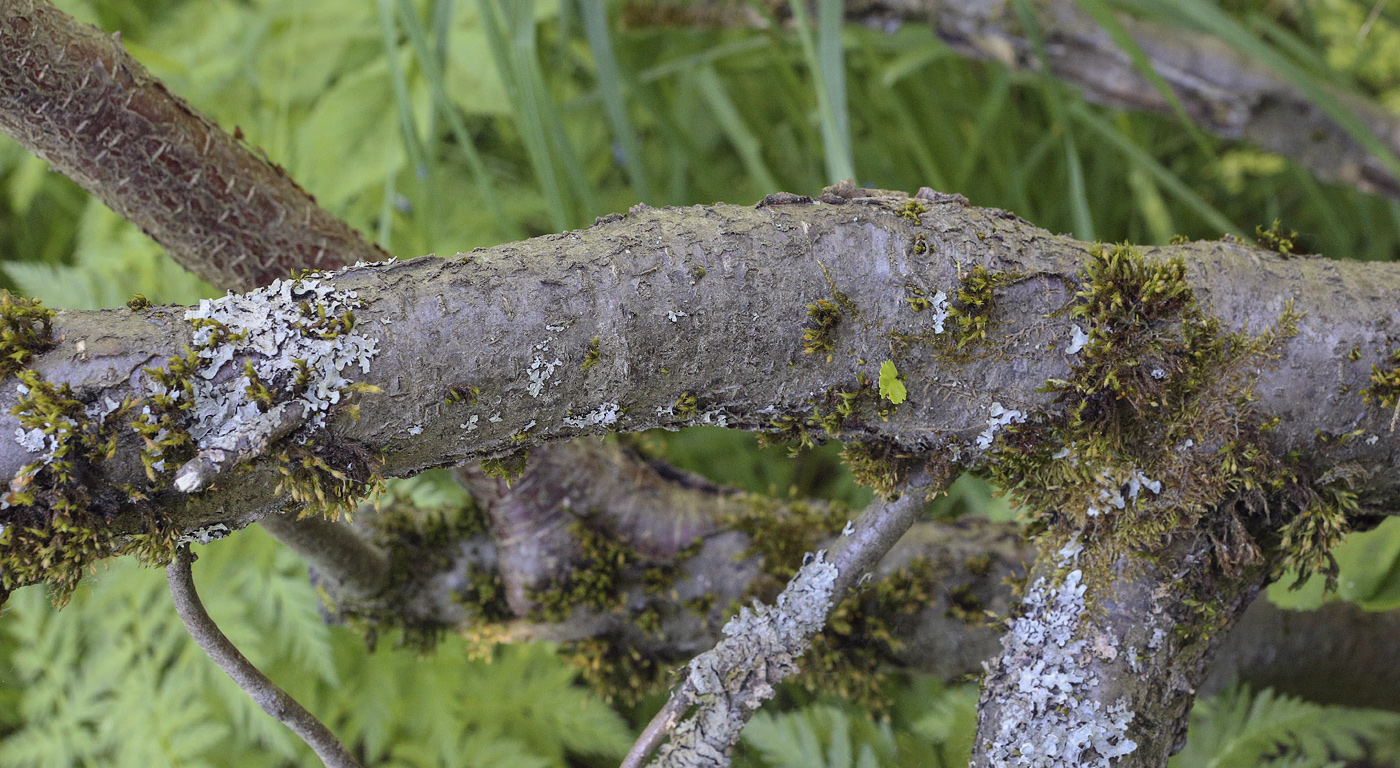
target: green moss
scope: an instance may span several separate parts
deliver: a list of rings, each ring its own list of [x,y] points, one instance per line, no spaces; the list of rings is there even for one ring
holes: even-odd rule
[[[585,354],[584,359],[581,365],[581,369],[585,371],[596,365],[600,358],[600,341],[598,336],[594,336]]]
[[[266,413],[273,404],[273,397],[272,393],[258,375],[251,361],[247,361],[245,365],[244,374],[249,383],[245,388],[245,394],[249,400],[256,404],[260,412]]]
[[[295,503],[302,506],[299,516],[320,515],[335,520],[343,513],[348,516],[354,512],[361,499],[383,490],[383,479],[374,468],[375,461],[371,457],[351,454],[345,449],[332,456],[322,456],[312,444],[302,445],[288,441],[268,453],[281,477],[274,493],[287,492]]]
[[[583,683],[607,701],[623,706],[636,705],[645,695],[662,690],[668,668],[662,666],[657,659],[643,654],[623,638],[599,636],[576,641],[563,648],[563,658],[577,670]]]
[[[138,311],[149,308],[151,304],[147,298],[142,294],[137,293],[125,304],[130,310]]]
[[[573,522],[569,529],[578,542],[581,556],[579,564],[563,579],[546,587],[527,590],[527,596],[539,606],[532,613],[532,618],[552,622],[564,621],[578,606],[601,612],[616,610],[623,606],[622,578],[625,571],[641,561],[634,549],[620,540],[616,533],[606,528],[599,516],[591,515]]]
[[[31,362],[34,356],[52,347],[52,321],[57,312],[43,307],[39,301],[15,296],[0,288],[0,379],[12,375]]]
[[[502,456],[481,460],[481,466],[483,473],[490,477],[505,480],[508,484],[512,483],[522,475],[526,467],[530,452],[528,448],[523,448]]]
[[[795,679],[796,684],[814,695],[834,695],[870,711],[878,717],[886,714],[893,703],[887,690],[888,678],[884,671],[892,666],[895,656],[903,647],[900,636],[925,608],[938,602],[934,590],[939,582],[938,575],[930,560],[918,558],[894,573],[848,596],[833,608],[825,629],[814,641],[801,662],[803,674]]]
[[[852,442],[843,446],[842,457],[858,482],[869,487],[882,496],[890,496],[902,485],[909,472],[917,463],[916,457],[903,452],[893,445],[881,442]]]
[[[171,558],[176,535],[162,518],[147,518],[133,537],[113,534],[110,521],[130,498],[114,490],[100,491],[100,465],[115,455],[120,428],[131,406],[129,402],[94,420],[68,384],[54,385],[31,369],[17,373],[25,392],[11,411],[26,432],[42,432],[47,456],[26,466],[11,480],[4,501],[9,505],[4,530],[0,534],[0,592],[4,595],[21,586],[43,582],[49,584],[56,606],[65,604],[79,581],[97,560],[123,553],[137,554],[143,561],[163,564]]]
[[[1058,412],[1048,419],[1006,426],[999,434],[985,473],[1030,509],[1041,511],[1035,525],[1046,532],[1049,545],[1079,534],[1087,546],[1080,562],[1087,570],[1108,569],[1126,554],[1152,554],[1175,536],[1205,534],[1217,542],[1217,567],[1228,573],[1263,563],[1263,556],[1250,531],[1263,532],[1282,509],[1305,510],[1313,493],[1292,467],[1270,452],[1265,437],[1270,423],[1252,407],[1257,369],[1276,357],[1282,341],[1296,333],[1297,315],[1289,305],[1274,326],[1257,336],[1228,332],[1198,305],[1181,260],[1149,261],[1129,246],[1096,247],[1085,265],[1070,316],[1088,324],[1090,339],[1076,360],[1070,379],[1049,381],[1045,389],[1057,395]],[[1282,548],[1311,565],[1317,562],[1312,549],[1297,550],[1304,537],[1293,536]],[[1159,493],[1148,486],[1160,482]]]
[[[928,207],[922,202],[916,199],[909,199],[898,208],[896,212],[900,217],[914,224],[920,224],[922,215],[928,212]]]
[[[694,417],[698,410],[699,401],[693,393],[686,391],[681,394],[676,400],[672,406],[672,410],[675,415],[683,419],[688,419]]]
[[[913,311],[918,312],[922,312],[928,310],[932,305],[924,290],[918,286],[908,282],[905,286],[905,300]]]
[[[807,306],[808,322],[803,331],[803,350],[805,354],[827,353],[827,362],[832,360],[835,347],[833,339],[834,332],[840,322],[841,316],[840,311],[834,302],[824,299],[820,299],[815,303]]]
[[[410,497],[389,493],[378,513],[370,517],[366,527],[374,544],[387,554],[389,561],[389,578],[383,594],[365,600],[343,601],[329,594],[322,597],[337,616],[347,621],[373,648],[385,630],[400,630],[399,644],[422,651],[430,650],[450,627],[443,623],[415,617],[412,612],[404,610],[404,603],[432,579],[450,568],[461,552],[461,543],[486,534],[486,523],[482,512],[469,497],[460,505],[424,508],[415,506]],[[473,610],[472,626],[510,618],[499,576],[473,565],[469,572],[469,587],[455,596]]]
[[[757,438],[758,444],[763,447],[788,444],[790,457],[796,457],[801,450],[815,448],[821,438],[814,432],[806,419],[787,415],[779,415],[770,420],[769,431],[758,433]]]
[[[1395,349],[1389,356],[1386,365],[1376,364],[1372,366],[1369,386],[1363,389],[1361,393],[1365,403],[1387,409],[1395,408],[1400,401],[1400,349]]]
[[[449,388],[445,398],[445,404],[452,405],[460,404],[469,406],[473,405],[477,402],[480,395],[480,387],[464,385],[457,385]]]
[[[785,502],[761,496],[751,495],[743,497],[747,504],[743,511],[729,515],[721,520],[722,527],[740,531],[749,537],[750,544],[741,557],[758,557],[762,559],[762,568],[765,578],[758,580],[751,591],[761,599],[771,599],[794,576],[803,563],[804,556],[817,548],[818,544],[840,532],[850,517],[850,511],[845,505],[835,502],[823,505],[794,500]]]
[[[963,353],[965,349],[984,343],[999,326],[996,316],[995,291],[1025,277],[1019,272],[991,272],[982,265],[977,265],[964,275],[949,305],[948,316],[953,325],[951,334],[941,334],[935,338],[953,346],[955,354]]]
[[[1292,588],[1300,588],[1311,573],[1325,576],[1325,589],[1330,592],[1336,588],[1338,565],[1331,551],[1350,529],[1349,519],[1359,511],[1358,498],[1348,479],[1339,478],[1318,485],[1308,505],[1291,519],[1281,530],[1279,548],[1282,554],[1275,566],[1275,578],[1290,570],[1300,575]]]
[[[1275,219],[1267,230],[1261,225],[1256,227],[1256,237],[1260,246],[1286,256],[1302,253],[1297,241],[1298,235],[1297,231],[1281,229],[1280,219]]]
[[[467,576],[467,586],[456,593],[457,600],[471,611],[469,622],[472,626],[508,621],[514,618],[506,600],[505,587],[498,570],[486,569],[474,563],[469,566]]]

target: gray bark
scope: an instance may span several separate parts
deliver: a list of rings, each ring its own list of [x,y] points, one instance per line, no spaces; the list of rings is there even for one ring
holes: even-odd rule
[[[832,431],[900,451],[975,466],[986,459],[979,439],[1009,407],[1040,421],[1056,412],[1041,384],[1070,372],[1070,322],[1055,312],[1071,301],[1088,245],[1040,231],[1003,212],[967,208],[958,198],[925,192],[931,212],[911,212],[903,195],[833,187],[818,201],[780,194],[754,209],[723,206],[637,211],[591,228],[452,257],[353,269],[202,307],[203,317],[235,308],[254,340],[206,344],[196,380],[198,457],[148,482],[135,434],[122,433],[116,457],[82,468],[92,513],[117,534],[239,525],[293,505],[278,486],[281,450],[295,444],[357,480],[403,475],[582,435],[701,423],[802,432],[815,406],[830,415],[839,392],[856,392],[861,373],[874,381],[884,359],[897,361],[910,398],[893,409],[870,390]],[[197,266],[237,241],[246,252],[207,274],[240,287],[264,283],[284,266],[327,265],[321,211],[278,172],[248,155],[91,33],[73,35],[47,6],[23,2],[0,17],[0,95],[3,126],[27,140]],[[1285,258],[1231,242],[1154,249],[1153,257],[1185,256],[1196,292],[1230,329],[1259,329],[1274,321],[1290,298],[1306,314],[1277,364],[1258,372],[1259,411],[1280,418],[1269,448],[1297,452],[1318,477],[1338,468],[1354,479],[1363,514],[1389,513],[1397,495],[1390,416],[1360,402],[1372,365],[1390,358],[1396,268]],[[1159,600],[1160,588],[1182,574],[1167,567],[1085,587],[1105,611],[1086,618],[1052,611],[1067,587],[1047,559],[1018,628],[1065,624],[1086,643],[1096,638],[1152,652],[1109,654],[1094,642],[1061,652],[1010,640],[994,668],[982,714],[983,735],[1019,732],[1012,677],[1036,659],[1094,677],[1070,710],[1096,703],[1087,742],[1104,757],[1135,742],[1125,764],[1157,764],[1171,749],[1209,656],[1263,579],[1257,570],[1232,581],[1208,580],[1224,620],[1204,625],[1181,600]],[[46,381],[69,384],[86,407],[152,395],[154,374],[144,371],[204,342],[177,307],[58,315],[54,346],[32,364]],[[952,295],[972,266],[1019,276],[996,291],[997,333],[986,347],[954,357],[935,335],[940,307],[917,313],[907,298]],[[538,552],[511,551],[520,563],[510,605],[517,615],[530,609],[526,587],[557,573],[573,545],[537,504],[496,519],[553,535]],[[292,385],[288,360],[317,352],[312,398],[281,395],[265,415],[251,404],[239,371],[252,362],[275,392]],[[357,553],[369,559],[326,570],[350,597],[383,598],[385,575],[372,547]],[[342,325],[331,340],[286,331],[300,301],[325,304]],[[625,623],[626,616],[586,616],[587,625],[514,623],[519,636],[584,637]],[[31,461],[49,462],[39,437],[19,429],[20,440],[0,442],[0,471],[16,476]],[[342,531],[306,537],[306,528],[282,532],[313,560],[333,559],[357,544]],[[832,357],[803,350],[809,306],[825,299],[840,308],[839,321],[820,331]],[[223,206],[245,225],[229,231],[189,223]],[[210,182],[246,172],[252,181],[241,205]],[[412,610],[432,612],[433,596],[453,584],[450,572],[416,594]],[[1199,563],[1201,541],[1176,541],[1167,565]],[[714,542],[708,537],[687,578],[716,567]],[[536,477],[543,496],[557,495],[568,473]],[[465,550],[491,565],[496,549],[479,541]],[[10,510],[6,524],[35,524],[32,512]],[[339,374],[377,390],[351,396]],[[21,404],[22,391],[0,392],[0,408]],[[96,159],[112,159],[116,176],[91,171]],[[963,641],[956,628],[915,637]],[[12,414],[0,418],[0,434],[14,434],[19,426]],[[112,153],[108,144],[127,138],[138,151]],[[1182,629],[1180,642],[1153,640],[1166,629]],[[945,662],[953,653],[935,643],[926,653]],[[681,540],[675,529],[640,544]],[[346,252],[366,247],[350,232]]]
[[[998,211],[939,204],[914,225],[894,212],[906,199],[884,196],[753,208],[719,206],[641,211],[624,220],[465,254],[352,269],[317,282],[358,296],[356,334],[378,346],[367,373],[346,372],[384,394],[358,396],[359,420],[334,407],[316,443],[363,472],[377,455],[375,471],[394,477],[584,434],[713,423],[748,429],[772,428],[777,417],[804,418],[834,390],[855,390],[859,373],[874,380],[891,352],[891,334],[932,334],[936,312],[913,312],[905,300],[913,286],[929,295],[958,289],[960,272],[978,265],[1027,275],[996,297],[1001,330],[994,355],[952,364],[924,344],[897,353],[910,398],[883,421],[869,402],[842,426],[842,438],[880,440],[914,452],[949,451],[975,466],[993,402],[1034,415],[1048,411],[1052,396],[1037,391],[1046,380],[1068,375],[1071,322],[1052,314],[1070,300],[1087,244],[1045,232]],[[1281,419],[1271,436],[1277,451],[1299,450],[1323,472],[1344,461],[1365,468],[1356,486],[1363,508],[1384,513],[1396,508],[1395,440],[1389,431],[1390,413],[1366,406],[1357,393],[1367,387],[1371,365],[1389,358],[1399,266],[1283,257],[1238,243],[1199,243],[1148,250],[1153,258],[1185,257],[1195,291],[1230,329],[1264,328],[1291,298],[1304,316],[1275,367],[1260,371],[1258,409]],[[58,343],[32,366],[49,381],[70,383],[85,402],[145,395],[143,368],[180,354],[194,339],[182,307],[59,313],[53,328]],[[166,490],[143,503],[120,502],[123,512],[163,508],[189,527],[217,522],[239,525],[285,505],[261,461],[250,472],[221,477],[218,487],[191,496]],[[833,331],[834,360],[802,352],[807,306],[834,293],[846,294],[854,311]],[[105,483],[143,483],[134,440],[124,440],[116,458],[101,467]],[[0,443],[0,473],[14,474],[36,456],[16,441]],[[1360,429],[1369,437],[1334,446],[1317,446],[1318,433],[1340,435]],[[451,386],[478,387],[475,405],[445,403]],[[687,392],[701,404],[693,414],[677,415],[672,406]],[[582,365],[596,335],[601,360],[585,371]],[[9,414],[0,417],[0,433],[14,434],[20,423]],[[0,391],[0,408],[11,409],[20,395]],[[928,253],[913,253],[917,235],[925,236]],[[225,376],[243,367],[238,358],[224,364]]]

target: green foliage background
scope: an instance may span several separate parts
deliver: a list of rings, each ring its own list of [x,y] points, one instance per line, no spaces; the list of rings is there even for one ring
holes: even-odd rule
[[[64,10],[112,32],[168,86],[230,130],[235,126],[330,208],[401,256],[450,252],[591,223],[595,216],[631,206],[753,201],[778,189],[813,194],[851,168],[864,185],[909,190],[928,185],[1087,239],[1164,244],[1174,233],[1209,239],[1281,218],[1309,250],[1340,258],[1393,259],[1400,243],[1400,204],[1321,184],[1289,162],[1254,148],[1193,135],[1172,118],[1110,112],[1084,104],[1072,88],[1046,77],[963,61],[919,26],[885,31],[815,22],[800,32],[620,26],[618,6],[567,0],[61,0]],[[377,766],[547,766],[616,764],[649,708],[618,712],[582,688],[549,647],[507,647],[482,660],[452,637],[426,658],[385,646],[370,654],[350,631],[323,623],[304,565],[256,528],[203,548],[195,573],[214,616],[238,646]],[[163,574],[120,561],[96,573],[61,613],[33,588],[16,594],[0,619],[0,766],[285,766],[309,764],[309,753],[262,713],[189,644],[165,596]],[[160,302],[188,302],[218,293],[180,270],[139,232],[6,139],[0,141],[0,282],[59,308],[119,306],[137,291]],[[1173,24],[1201,27],[1267,59],[1303,86],[1357,90],[1400,112],[1400,12],[1393,3],[1365,1],[1127,0],[1112,5]],[[736,757],[743,766],[806,768],[966,764],[975,712],[976,688],[902,676],[892,681],[896,705],[880,723],[840,702],[785,695],[787,708],[758,714]],[[1371,765],[1393,765],[1400,752],[1400,719],[1386,713],[1354,712],[1234,688],[1197,706],[1187,748],[1173,765],[1333,765],[1368,755]],[[834,497],[859,505],[867,499],[827,447],[788,460],[783,449],[759,449],[749,435],[699,430],[647,437],[678,464],[757,492]],[[1378,611],[1400,607],[1400,525],[1392,522],[1343,546],[1340,596]],[[981,484],[963,480],[936,513],[1014,515]],[[1272,595],[1283,604],[1308,608],[1324,599],[1318,585]]]

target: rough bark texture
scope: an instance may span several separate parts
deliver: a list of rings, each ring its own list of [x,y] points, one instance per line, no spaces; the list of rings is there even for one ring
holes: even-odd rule
[[[1161,564],[1125,557],[1111,583],[1095,583],[1076,567],[1078,553],[1070,546],[1041,561],[1032,574],[1032,583],[1003,642],[1003,652],[991,663],[983,682],[973,766],[1035,766],[1042,768],[1085,766],[1160,766],[1183,745],[1190,709],[1217,644],[1253,600],[1268,571],[1255,567],[1227,582],[1212,573],[1211,544],[1202,536],[1178,542]]]
[[[1072,323],[1056,315],[1079,285],[1077,273],[1089,245],[1045,232],[1000,212],[942,203],[914,221],[899,213],[907,198],[878,196],[753,208],[720,206],[640,211],[625,220],[460,255],[354,269],[316,282],[357,297],[355,333],[379,346],[367,373],[345,371],[384,393],[358,396],[358,421],[337,405],[316,444],[326,455],[378,456],[377,471],[392,477],[586,434],[710,423],[761,430],[804,419],[836,392],[858,390],[858,374],[877,379],[881,361],[897,357],[909,398],[884,420],[873,393],[840,428],[843,438],[877,440],[911,451],[948,450],[975,464],[994,402],[1034,415],[1051,407],[1052,395],[1037,391],[1048,379],[1067,376]],[[1230,329],[1266,328],[1291,298],[1304,316],[1275,367],[1258,372],[1258,409],[1281,419],[1271,438],[1277,451],[1300,450],[1322,472],[1344,461],[1362,468],[1355,485],[1363,507],[1384,513],[1396,508],[1395,440],[1389,431],[1390,415],[1361,401],[1372,367],[1389,359],[1400,266],[1284,257],[1233,242],[1201,243],[1147,250],[1151,258],[1185,257],[1194,289]],[[145,395],[145,368],[176,356],[195,340],[181,308],[57,313],[53,347],[32,366],[49,382],[68,382],[85,402]],[[994,273],[1023,275],[996,293],[999,338],[968,362],[949,362],[934,332],[937,311],[914,312],[907,297],[957,291],[961,275],[979,264]],[[168,508],[187,528],[217,522],[242,524],[284,504],[263,461],[194,496],[163,490],[144,503],[118,502],[120,509]],[[831,333],[833,360],[802,350],[809,305],[838,295],[849,307]],[[97,488],[120,483],[144,484],[135,439],[124,439],[115,459],[103,464]],[[36,457],[17,441],[0,445],[0,473],[14,474]],[[445,402],[452,387],[478,388],[474,404]],[[1366,438],[1319,446],[1317,434],[1343,435],[1359,429]],[[0,433],[14,434],[21,424],[9,414],[0,417]],[[14,390],[0,393],[0,407],[8,411],[20,400]],[[689,393],[699,405],[677,414],[677,400]],[[236,375],[244,359],[225,362],[222,375]],[[597,337],[598,363],[582,367]],[[370,469],[364,458],[350,462],[357,471]]]
[[[36,412],[34,386],[0,393],[0,407],[21,406],[1,419],[0,471],[12,475],[10,500],[37,481],[42,505],[77,487],[100,525],[118,533],[236,526],[290,505],[282,474],[319,466],[320,482],[340,473],[363,482],[587,434],[702,423],[869,440],[885,453],[977,465],[1011,408],[1035,424],[1058,409],[1041,385],[1071,371],[1071,324],[1065,316],[1090,246],[1038,230],[1003,212],[969,209],[962,199],[926,191],[919,200],[845,185],[816,200],[780,194],[752,208],[640,209],[589,229],[462,255],[349,271],[203,306],[192,319],[223,318],[256,340],[238,343],[167,308],[59,314],[52,347],[32,363],[44,383],[67,383],[90,418],[130,397],[154,402],[159,368],[190,344],[199,349],[189,397],[202,402],[195,461],[142,470],[143,441],[120,429],[114,457],[84,459],[69,489],[45,486],[58,443],[14,422]],[[0,10],[0,94],[0,127],[15,132],[219,283],[251,286],[293,267],[328,266],[325,228],[346,233],[288,181],[171,96],[100,33],[73,31],[49,7],[25,2]],[[712,639],[717,610],[671,612],[660,631],[638,631],[632,620],[657,599],[623,578],[620,610],[578,610],[557,623],[532,620],[538,592],[583,563],[572,526],[588,515],[553,508],[552,499],[597,503],[611,530],[654,564],[679,565],[673,594],[747,596],[762,576],[758,561],[731,566],[755,541],[720,527],[726,509],[746,502],[673,477],[658,482],[628,463],[595,456],[591,476],[561,453],[538,461],[516,489],[476,476],[498,540],[453,541],[460,554],[407,588],[382,552],[336,529],[283,531],[350,602],[395,599],[399,613],[450,624],[479,620],[442,596],[473,587],[472,565],[502,572],[511,620],[497,636],[578,639],[602,635],[649,654],[694,653]],[[1013,741],[1026,720],[1050,715],[1024,703],[1026,673],[1032,690],[1074,695],[1054,712],[1088,710],[1078,743],[1095,751],[1051,754],[1048,759],[1127,756],[1116,764],[1158,764],[1172,748],[1211,651],[1263,580],[1258,568],[1226,581],[1207,567],[1197,577],[1210,611],[1162,589],[1203,563],[1206,543],[1185,537],[1154,553],[1156,561],[1103,582],[1073,576],[1073,553],[1042,558],[1029,600],[992,672],[981,717],[983,760]],[[1392,415],[1362,403],[1371,365],[1389,361],[1400,275],[1394,267],[1288,259],[1233,243],[1197,243],[1150,254],[1188,258],[1192,288],[1228,328],[1259,330],[1276,320],[1290,298],[1305,315],[1275,366],[1258,372],[1259,410],[1280,418],[1268,448],[1297,452],[1313,477],[1344,474],[1364,513],[1391,512],[1397,495]],[[881,571],[896,575],[921,554],[956,592],[902,620],[903,664],[936,664],[949,675],[983,656],[968,630],[968,595],[1000,612],[1007,594],[990,579],[1018,564],[1005,530],[926,526],[898,546]],[[979,266],[998,277],[987,340],[956,338],[948,307]],[[1266,83],[1247,102],[1245,125],[1302,124],[1294,97]],[[1064,18],[1050,32],[1062,50],[1098,51],[1091,75],[1109,71],[1102,37]],[[295,371],[272,363],[330,345],[337,349],[303,398]],[[896,361],[910,398],[895,405],[872,386],[885,360]],[[1386,188],[1341,147],[1327,145],[1349,181]],[[1264,678],[1279,666],[1236,651],[1237,667]],[[0,513],[6,525],[34,525],[40,515],[25,504]],[[1017,641],[1038,628],[1068,633],[1059,646]],[[648,485],[681,512],[662,517],[641,498]],[[608,475],[638,498],[614,502],[596,481]],[[1026,62],[1024,42],[991,46]],[[1251,111],[1257,103],[1285,102],[1281,113]],[[683,546],[698,539],[699,552],[677,564]],[[253,402],[263,384],[278,393],[271,402]],[[353,395],[341,373],[369,388]],[[367,248],[350,232],[344,251]],[[1136,97],[1150,90],[1107,83]]]
[[[0,128],[140,227],[182,264],[215,285],[246,291],[299,268],[332,269],[361,261],[378,261],[388,255],[366,243],[346,223],[324,211],[278,167],[241,144],[164,87],[124,50],[119,38],[76,23],[41,0],[16,0],[0,5]]]

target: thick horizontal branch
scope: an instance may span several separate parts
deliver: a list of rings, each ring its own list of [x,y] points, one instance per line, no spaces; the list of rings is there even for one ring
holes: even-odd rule
[[[201,455],[227,448],[224,464],[201,465],[191,496],[146,480],[139,454],[151,447],[121,431],[115,456],[94,469],[87,491],[136,487],[150,499],[133,503],[124,489],[103,516],[161,508],[185,529],[212,523],[239,524],[286,504],[286,487],[276,492],[279,461],[255,460],[251,472],[230,473],[238,458],[274,453],[275,445],[301,445],[323,418],[316,451],[339,472],[400,476],[474,457],[506,455],[542,442],[604,432],[704,424],[806,433],[815,406],[830,415],[844,391],[854,397],[851,415],[829,425],[845,439],[876,440],[907,452],[948,451],[957,461],[974,463],[1009,408],[1034,416],[1054,408],[1044,383],[1069,374],[1072,322],[1056,313],[1071,301],[1089,245],[1039,230],[1008,214],[946,202],[936,204],[862,192],[751,208],[721,206],[641,211],[591,228],[463,254],[353,270],[205,305],[192,316],[220,317],[239,340],[192,328],[183,308],[57,313],[53,345],[32,366],[45,382],[70,384],[79,401],[90,405],[151,397],[155,368],[197,346],[205,356],[190,380],[203,415],[190,425]],[[1400,267],[1283,257],[1234,242],[1201,243],[1152,250],[1150,258],[1184,257],[1193,289],[1228,328],[1263,330],[1291,300],[1303,316],[1275,366],[1258,372],[1258,408],[1280,420],[1270,437],[1279,452],[1298,451],[1321,472],[1348,461],[1363,505],[1389,512],[1397,493],[1391,414],[1363,403],[1372,365],[1389,361]],[[958,350],[939,333],[948,300],[977,266],[1008,279],[995,293],[996,335]],[[319,355],[304,394],[257,416],[241,371],[252,361],[274,391],[297,389],[293,359]],[[30,438],[0,442],[0,473],[15,476],[46,452]],[[896,407],[874,392],[883,361],[896,359],[909,399]],[[5,387],[0,405],[8,414],[34,398]],[[358,396],[343,390],[348,377],[382,391]],[[4,415],[0,434],[27,434],[14,415]],[[813,320],[821,300],[837,308],[834,319]],[[1320,442],[1318,435],[1349,435],[1359,439]],[[811,354],[813,333],[830,351]],[[301,312],[307,329],[291,332]]]

